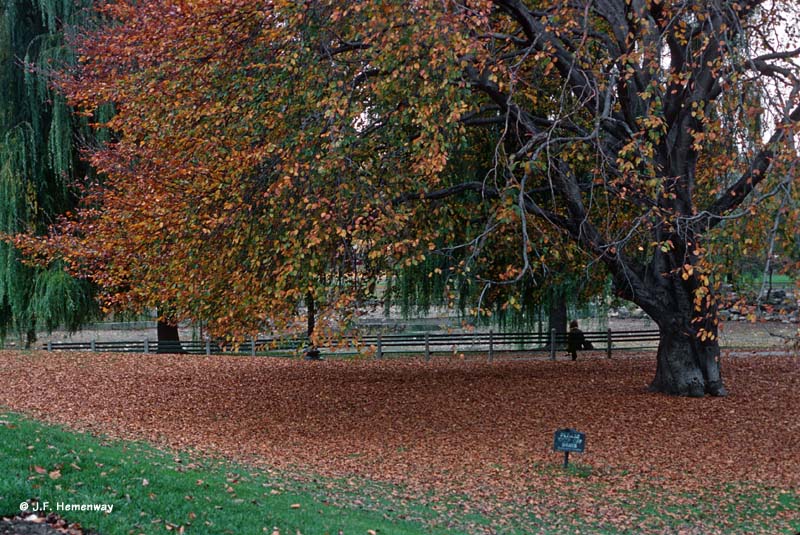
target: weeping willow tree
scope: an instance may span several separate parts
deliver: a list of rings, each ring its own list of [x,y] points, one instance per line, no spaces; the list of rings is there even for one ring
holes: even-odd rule
[[[426,315],[435,309],[454,311],[463,319],[482,325],[491,325],[506,331],[566,332],[568,319],[588,313],[599,304],[605,307],[605,300],[595,298],[609,294],[608,276],[604,269],[581,269],[582,253],[563,236],[545,234],[533,218],[522,216],[515,208],[513,195],[507,198],[508,209],[488,210],[477,192],[466,191],[459,202],[429,200],[432,223],[441,231],[439,239],[424,258],[397,265],[388,271],[383,301],[386,315],[390,315],[394,306],[405,319]],[[451,160],[447,177],[455,183],[466,180],[481,183],[496,171],[495,162],[516,149],[513,140],[500,142],[502,128],[469,131],[458,156]],[[515,238],[523,232],[537,247],[529,247],[523,252]],[[529,196],[539,198],[548,194],[547,188],[527,191]]]
[[[495,326],[504,331],[548,333],[553,328],[558,333],[565,333],[568,319],[581,315],[588,315],[605,306],[605,299],[597,299],[609,293],[607,280],[568,270],[547,273],[537,277],[531,274],[508,286],[475,273],[473,268],[465,269],[465,262],[444,254],[440,256],[433,255],[417,265],[400,267],[387,278],[384,296],[385,313],[390,316],[393,305],[398,307],[400,315],[406,319],[428,314],[435,309],[447,309],[456,313],[463,319],[482,325]],[[603,323],[606,317],[603,313],[598,319]]]
[[[0,233],[7,235],[22,233],[44,234],[57,217],[75,206],[79,189],[76,185],[91,173],[78,157],[79,139],[90,140],[88,121],[75,117],[63,97],[52,88],[49,77],[52,67],[73,61],[73,54],[66,42],[65,29],[86,19],[90,0],[0,0]],[[57,261],[43,268],[22,264],[19,252],[10,244],[0,241],[0,344],[10,335],[17,335],[28,347],[35,341],[37,329],[52,330],[62,325],[73,332],[96,313],[92,287],[88,282],[68,276]]]

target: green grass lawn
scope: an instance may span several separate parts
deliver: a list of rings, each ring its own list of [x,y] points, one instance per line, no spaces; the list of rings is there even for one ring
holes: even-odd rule
[[[401,534],[446,533],[416,522],[387,518],[379,511],[328,505],[319,485],[305,482],[306,490],[291,490],[278,478],[228,462],[162,451],[141,443],[105,440],[86,434],[69,432],[54,426],[44,425],[8,412],[0,416],[0,515],[19,514],[21,501],[37,500],[39,509],[47,502],[47,509],[104,535],[177,532],[211,534],[272,534],[276,527],[281,534],[366,534],[370,533]],[[114,508],[109,512],[59,510],[59,505],[104,504]]]
[[[414,495],[397,486],[356,478],[337,480],[306,474],[290,474],[185,452],[170,452],[142,443],[107,439],[40,423],[12,412],[0,412],[0,516],[18,514],[21,502],[34,500],[40,509],[47,501],[47,509],[104,535],[172,533],[221,534],[272,534],[277,530],[282,535],[476,534],[657,533],[781,533],[793,535],[800,529],[800,503],[796,489],[761,488],[737,483],[707,492],[665,493],[656,483],[627,491],[611,488],[588,466],[572,464],[565,477],[559,462],[535,467],[540,477],[561,481],[557,487],[528,496],[528,506],[499,500],[478,503],[464,496]],[[576,510],[571,498],[587,494],[598,497],[593,511]],[[106,505],[110,512],[58,510],[59,505]]]

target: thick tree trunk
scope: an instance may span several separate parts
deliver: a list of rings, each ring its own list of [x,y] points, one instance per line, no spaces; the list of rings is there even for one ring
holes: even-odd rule
[[[307,312],[307,335],[310,341],[315,329],[316,312],[315,307],[315,300],[312,292],[308,291],[306,296]]]
[[[715,396],[723,396],[727,394],[722,382],[720,363],[720,348],[717,340],[702,342],[691,334],[662,329],[657,355],[657,365],[655,377],[649,387],[650,391],[682,396],[701,397],[707,394]]]
[[[718,312],[713,287],[708,283],[707,276],[696,269],[690,274],[683,270],[681,261],[684,248],[680,248],[677,260],[666,255],[657,255],[655,263],[638,286],[626,285],[626,279],[622,277],[615,278],[614,284],[620,295],[640,306],[659,325],[659,341],[656,372],[648,390],[671,395],[701,397],[707,394],[714,396],[728,395],[722,380],[718,334]],[[679,242],[676,236],[672,243]]]
[[[551,292],[551,297],[548,309],[548,339],[554,328],[556,332],[556,340],[558,340],[556,349],[559,350],[566,348],[567,316],[567,311],[566,302],[563,289],[559,288],[554,288]]]
[[[315,346],[312,341],[312,336],[315,329],[316,314],[315,301],[312,291],[308,291],[306,296],[307,312],[307,327],[308,345],[305,351],[305,360],[321,360],[320,351]]]
[[[157,353],[185,353],[180,342],[178,327],[176,324],[172,324],[159,319],[157,323]]]
[[[35,343],[37,339],[36,333],[36,329],[33,327],[26,332],[25,349],[30,349],[35,346]]]

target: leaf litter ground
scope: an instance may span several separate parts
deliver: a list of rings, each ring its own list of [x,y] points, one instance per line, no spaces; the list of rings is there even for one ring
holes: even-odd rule
[[[397,489],[393,507],[409,498],[434,511],[436,524],[473,514],[495,519],[498,526],[561,522],[640,532],[711,533],[758,532],[760,526],[796,528],[798,515],[777,505],[798,503],[797,490],[800,483],[800,360],[796,357],[726,357],[723,368],[730,395],[726,398],[687,399],[645,393],[655,367],[652,355],[631,355],[611,360],[589,356],[578,361],[506,360],[491,362],[444,358],[427,363],[417,360],[304,361],[245,357],[19,352],[0,352],[0,405],[49,421],[123,438],[146,439],[165,446],[214,453],[289,472],[318,475],[351,487],[355,501],[380,503],[382,491],[373,496],[366,480]],[[572,470],[561,470],[562,455],[552,451],[553,431],[567,426],[587,433],[586,453],[572,456]],[[746,518],[742,497],[775,505],[771,518]],[[646,503],[662,503],[651,516],[639,509]]]

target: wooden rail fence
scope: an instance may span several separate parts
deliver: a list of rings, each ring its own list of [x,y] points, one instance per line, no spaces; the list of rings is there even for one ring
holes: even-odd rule
[[[347,337],[317,348],[323,356],[336,357],[369,352],[378,358],[408,354],[424,354],[427,361],[435,354],[486,353],[490,361],[497,352],[525,352],[542,354],[553,359],[560,353],[564,353],[566,333],[496,333],[491,331],[470,333],[422,333],[366,335],[358,338]],[[77,351],[155,353],[228,354],[271,356],[302,356],[307,346],[307,340],[301,337],[251,339],[236,344],[212,340],[188,341],[157,341],[148,339],[131,341],[48,342],[40,348],[49,351]],[[594,351],[604,351],[609,359],[614,351],[627,350],[656,349],[659,338],[658,330],[616,331],[609,329],[605,331],[585,332],[585,337],[594,347]]]

